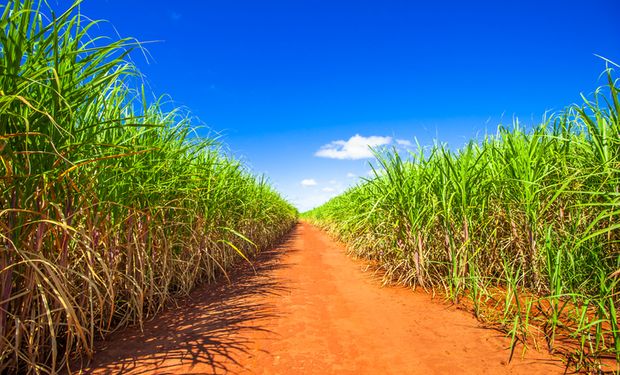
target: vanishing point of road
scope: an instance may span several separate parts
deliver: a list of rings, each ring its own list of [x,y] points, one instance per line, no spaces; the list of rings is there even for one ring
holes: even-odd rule
[[[364,272],[365,263],[346,256],[343,247],[330,239],[326,234],[307,223],[301,222],[280,246],[260,254],[251,267],[247,264],[229,273],[230,281],[223,278],[220,283],[199,288],[177,306],[172,306],[143,325],[143,329],[131,328],[113,334],[105,341],[99,343],[93,360],[83,368],[84,373],[107,374],[454,374],[548,374],[563,372],[564,367],[560,361],[530,348],[522,358],[520,348],[515,353],[515,357],[509,364],[509,341],[498,331],[485,328],[468,312],[431,299],[428,294],[398,287],[383,287],[374,272]]]

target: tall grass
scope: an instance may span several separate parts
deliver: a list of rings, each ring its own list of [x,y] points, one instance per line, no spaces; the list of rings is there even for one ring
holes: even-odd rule
[[[198,283],[207,282],[223,274],[231,264],[275,243],[295,223],[297,212],[262,179],[253,177],[242,165],[224,154],[213,140],[199,138],[182,113],[165,111],[160,101],[149,104],[144,88],[136,85],[140,74],[126,57],[137,44],[131,39],[116,40],[88,35],[96,24],[80,14],[77,3],[60,15],[31,0],[9,0],[0,10],[0,372],[53,373],[67,364],[72,355],[89,354],[96,338],[128,324],[137,324],[156,313],[170,299],[186,293]]]
[[[549,351],[555,351],[561,342],[576,366],[597,366],[607,357],[620,362],[620,330],[617,313],[620,301],[620,223],[620,160],[619,85],[608,68],[608,85],[599,89],[580,106],[572,106],[529,130],[516,123],[511,128],[500,126],[496,134],[469,143],[457,152],[439,144],[403,159],[396,150],[377,153],[378,170],[373,178],[358,185],[305,215],[347,243],[354,254],[377,261],[385,271],[386,278],[412,286],[442,290],[455,301],[468,296],[478,317],[500,322],[516,343],[535,337],[536,327],[543,332]]]

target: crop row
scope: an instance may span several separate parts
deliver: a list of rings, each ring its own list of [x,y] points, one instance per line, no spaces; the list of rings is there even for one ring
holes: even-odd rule
[[[228,156],[213,139],[200,138],[190,119],[161,99],[153,99],[140,83],[140,75],[127,56],[138,43],[130,39],[110,39],[88,35],[97,24],[81,15],[77,3],[61,15],[42,9],[43,2],[9,0],[0,11],[0,372],[53,373],[68,363],[73,355],[90,354],[95,339],[128,324],[139,324],[159,311],[172,298],[186,294],[198,283],[209,282],[225,272],[232,264],[274,244],[295,223],[297,212],[261,178],[254,177],[238,162]]]
[[[620,302],[620,157],[619,87],[610,68],[606,72],[608,82],[581,105],[575,105],[529,129],[515,122],[512,127],[499,126],[496,133],[468,143],[457,152],[439,144],[402,157],[397,150],[377,152],[375,176],[304,215],[348,244],[353,253],[376,262],[385,272],[386,280],[443,292],[454,301],[467,297],[479,318],[499,323],[512,339],[513,345],[543,336],[550,351],[563,351],[574,365],[597,367],[607,359],[620,362],[620,335],[617,312]]]

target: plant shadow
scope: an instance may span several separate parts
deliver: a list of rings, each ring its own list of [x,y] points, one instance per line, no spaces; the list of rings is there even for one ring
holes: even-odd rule
[[[275,277],[274,271],[291,266],[283,260],[285,255],[296,251],[292,245],[299,234],[295,229],[285,237],[280,245],[262,252],[250,263],[241,263],[228,274],[230,282],[223,277],[219,282],[199,287],[186,298],[143,324],[143,329],[131,327],[112,334],[104,340],[95,343],[95,355],[89,363],[72,363],[70,372],[85,374],[116,374],[120,373],[143,374],[151,373],[166,374],[184,372],[188,369],[197,374],[210,374],[231,373],[230,367],[243,368],[244,357],[248,356],[253,343],[249,336],[257,331],[270,332],[265,326],[266,321],[278,318],[278,313],[265,296],[280,296],[291,291]]]

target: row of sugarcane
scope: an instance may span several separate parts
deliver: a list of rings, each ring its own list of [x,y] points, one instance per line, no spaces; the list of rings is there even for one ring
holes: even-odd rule
[[[619,84],[609,67],[606,74],[608,82],[589,96],[584,96],[582,105],[574,105],[532,127],[525,127],[516,122],[511,127],[499,126],[496,133],[470,142],[457,151],[440,144],[409,153],[405,158],[396,150],[377,150],[373,177],[304,215],[347,243],[353,253],[376,262],[385,273],[386,280],[442,292],[454,302],[466,296],[479,318],[498,323],[511,336],[513,352],[517,342],[531,342],[542,333],[546,341],[545,346],[552,352],[562,351],[573,365],[585,370],[620,362],[620,334],[617,314],[620,301],[620,157]]]
[[[293,226],[298,212],[275,192],[263,178],[253,176],[245,167],[229,156],[213,137],[202,139],[188,116],[162,99],[154,99],[141,82],[142,78],[128,56],[140,44],[132,39],[112,39],[91,35],[97,23],[80,14],[78,2],[65,12],[57,15],[42,2],[10,0],[0,11],[0,373],[56,373],[77,356],[91,354],[95,340],[120,327],[141,323],[158,312],[171,299],[185,295],[198,284],[215,280],[234,264],[274,244]]]

